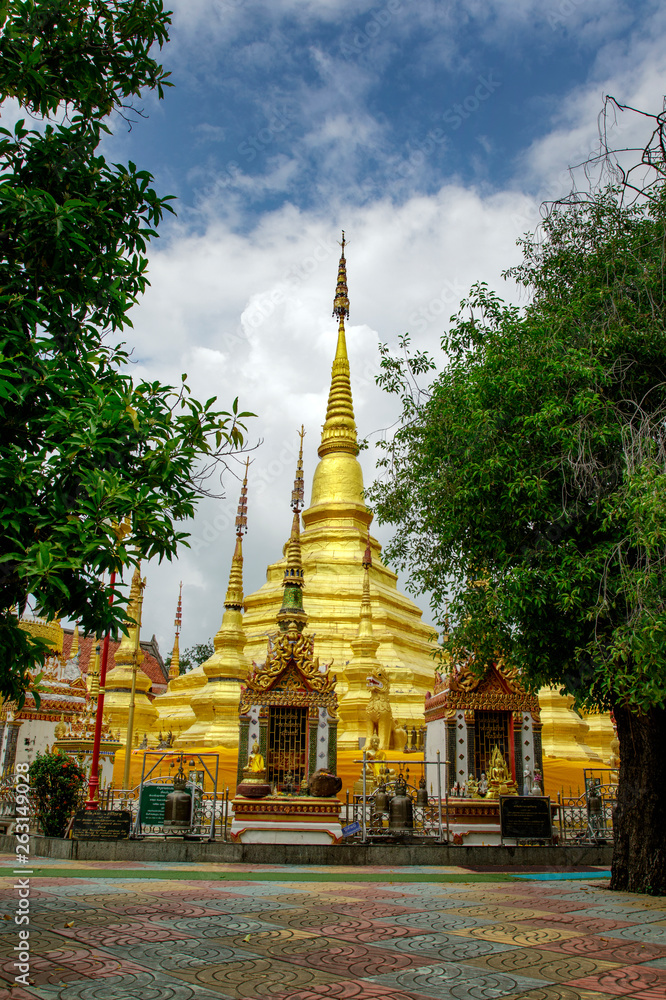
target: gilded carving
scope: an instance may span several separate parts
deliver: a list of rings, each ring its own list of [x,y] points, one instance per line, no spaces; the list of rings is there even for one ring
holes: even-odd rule
[[[242,689],[240,709],[241,714],[246,714],[252,705],[263,706],[267,705],[290,704],[313,707],[323,705],[333,712],[337,709],[336,682],[328,670],[322,671],[319,664],[319,659],[314,657],[314,636],[299,633],[295,627],[291,626],[286,632],[277,633],[269,639],[268,654],[265,663],[252,671]]]

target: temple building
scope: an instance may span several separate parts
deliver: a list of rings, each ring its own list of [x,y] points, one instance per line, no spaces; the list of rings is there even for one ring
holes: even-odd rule
[[[300,519],[304,493],[302,456],[304,431],[301,427],[301,442],[291,505],[293,512],[292,528],[286,551],[282,603],[275,620],[278,630],[269,636],[267,654],[261,665],[254,664],[241,693],[237,793],[233,801],[232,840],[248,843],[337,843],[342,837],[339,815],[341,805],[335,796],[342,783],[337,776],[337,701],[335,681],[327,665],[315,657],[315,636],[303,631],[308,621],[303,602],[304,575],[300,544]]]
[[[243,566],[242,539],[247,530],[247,465],[236,520],[236,539],[221,626],[214,638],[214,651],[211,657],[199,667],[182,676],[192,679],[189,689],[175,681],[170,682],[168,695],[158,701],[161,724],[177,734],[174,745],[178,748],[234,748],[238,746],[238,717],[242,686],[247,677],[250,664],[244,654],[246,638],[243,626]],[[187,702],[193,721],[187,728],[183,728],[185,699],[193,691]]]
[[[336,692],[338,771],[349,788],[359,775],[358,752],[372,737],[374,752],[393,756],[418,749],[415,739],[424,726],[424,709],[430,726],[447,697],[446,678],[435,681],[437,643],[434,628],[423,623],[421,609],[397,588],[397,576],[382,563],[380,543],[369,533],[373,517],[364,502],[345,328],[350,315],[344,232],[332,313],[337,323],[337,345],[309,506],[299,514],[299,556],[307,586],[306,601],[310,633],[316,635],[317,655],[329,665]],[[239,758],[239,708],[243,686],[266,659],[266,636],[272,633],[285,598],[284,581],[292,547],[291,537],[279,559],[268,566],[265,585],[244,598],[242,538],[247,529],[247,468],[236,520],[236,538],[220,628],[214,638],[214,654],[198,668],[179,675],[180,598],[170,670],[165,667],[155,641],[140,639],[143,582],[138,571],[133,574],[128,613],[137,622],[119,642],[111,642],[104,703],[111,733],[124,747],[116,756],[115,785],[119,785],[134,685],[133,748],[167,743],[179,750],[214,750],[221,753],[227,781],[231,786],[253,732],[261,738],[262,728],[245,711]],[[573,708],[572,699],[548,687],[540,693],[540,706],[528,708],[535,755],[540,735],[547,786],[554,788],[580,783],[583,767],[607,765],[614,730],[607,715],[592,713],[583,718]],[[41,715],[48,716],[48,734],[39,743],[53,743],[57,722],[69,723],[85,712],[86,678],[94,659],[94,639],[77,635],[77,680],[70,664],[67,690],[53,689],[54,702],[42,704]],[[2,747],[16,756],[20,726],[39,715],[29,700],[18,718],[5,706],[2,721]],[[74,635],[54,630],[53,684],[63,684],[63,666],[73,659]],[[514,781],[521,783],[520,762],[510,724],[504,746]],[[463,718],[466,762],[477,738],[477,723]],[[516,722],[515,692],[507,690],[505,703],[497,706]],[[138,753],[132,763],[132,780],[139,777],[141,764]],[[503,691],[508,674],[492,674]],[[442,753],[449,751],[448,736],[441,736]]]
[[[8,702],[4,702],[0,715],[0,758],[2,777],[10,774],[17,763],[30,763],[37,754],[57,749],[75,757],[87,770],[91,762],[99,678],[99,649],[93,637],[80,637],[78,628],[64,630],[58,620],[49,621],[23,618],[20,626],[48,641],[50,652],[45,662],[39,687],[40,701],[38,706],[32,693],[28,692],[24,704],[20,710]],[[121,744],[118,732],[113,733],[107,717],[102,721],[102,740],[100,762],[100,786],[102,790],[111,783],[115,755]]]
[[[310,627],[317,637],[317,647],[320,657],[330,663],[337,682],[340,714],[338,748],[358,751],[360,738],[365,739],[367,726],[362,710],[369,697],[365,678],[352,666],[355,654],[352,643],[357,638],[361,597],[365,573],[363,561],[368,544],[372,558],[369,568],[370,598],[377,663],[382,664],[390,681],[393,722],[396,730],[422,725],[425,692],[432,686],[435,642],[434,630],[422,622],[422,611],[397,589],[397,575],[382,564],[380,544],[368,533],[373,516],[363,501],[363,474],[357,458],[358,447],[346,343],[345,321],[349,316],[344,232],[333,311],[338,323],[338,337],[326,415],[318,451],[320,460],[314,473],[310,505],[302,514],[301,552],[307,585],[307,604]],[[251,661],[261,656],[281,603],[285,556],[268,567],[266,584],[245,599],[244,629],[247,637],[246,654]]]

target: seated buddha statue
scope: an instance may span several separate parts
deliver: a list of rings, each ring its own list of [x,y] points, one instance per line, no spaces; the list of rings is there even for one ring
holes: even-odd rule
[[[249,778],[255,780],[260,777],[265,777],[266,771],[264,758],[260,751],[259,744],[255,741],[252,747],[252,750],[248,758],[248,764],[243,770],[243,776],[246,781]]]
[[[491,761],[489,770],[488,791],[488,798],[497,798],[501,795],[517,795],[518,791],[516,783],[512,779],[507,765],[497,745],[492,750]]]

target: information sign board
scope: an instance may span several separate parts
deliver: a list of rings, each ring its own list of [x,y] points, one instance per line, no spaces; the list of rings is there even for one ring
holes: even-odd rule
[[[552,828],[550,798],[539,796],[500,796],[500,811],[501,839],[505,838],[525,840],[550,840],[552,836]]]
[[[76,813],[72,826],[71,834],[73,839],[83,839],[106,840],[126,839],[129,837],[131,821],[131,812],[123,810],[103,810],[99,809],[93,811],[81,810]]]

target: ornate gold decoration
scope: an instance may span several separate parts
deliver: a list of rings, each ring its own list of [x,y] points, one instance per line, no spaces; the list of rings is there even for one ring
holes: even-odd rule
[[[174,623],[175,629],[175,637],[169,669],[169,683],[179,676],[180,672],[179,653],[179,635],[182,624],[182,581],[180,581],[179,590],[179,596]]]
[[[375,731],[379,741],[379,745],[382,750],[390,750],[391,738],[394,727],[394,721],[390,701],[390,695],[391,685],[387,670],[379,666],[367,677],[366,684],[370,691],[370,698],[366,706],[366,712],[370,725],[370,738]]]
[[[27,618],[21,618],[19,622],[19,627],[31,633],[31,635],[45,639],[53,653],[59,656],[62,654],[63,650],[64,633],[59,618],[48,621],[44,619],[35,618],[31,619]]]
[[[318,452],[320,458],[332,451],[346,451],[356,456],[359,450],[358,446],[351,389],[349,364],[346,345],[344,319],[349,317],[349,301],[347,291],[346,260],[344,254],[346,242],[343,230],[337,284],[333,310],[333,316],[339,319],[338,340],[335,358],[332,367],[332,378],[327,407],[326,420],[323,428],[321,442]]]
[[[79,653],[79,629],[77,624],[74,629],[73,636],[68,659],[74,659]]]
[[[236,542],[232,562],[228,586],[225,601],[225,608],[242,609],[243,605],[243,581],[242,577],[243,567],[242,540],[243,536],[247,531],[247,477],[249,465],[249,457],[246,461],[245,475],[242,484],[236,518]]]
[[[319,659],[314,657],[314,637],[300,633],[293,624],[287,632],[277,634],[269,638],[268,655],[264,665],[255,668],[248,678],[242,694],[240,710],[242,715],[247,713],[252,705],[281,704],[298,696],[300,687],[304,695],[311,693],[319,697],[295,700],[293,704],[327,704],[335,702],[335,681],[327,670],[323,673],[319,665]],[[267,700],[265,696],[270,692],[280,696],[278,700]],[[284,680],[288,677],[288,700],[286,696]],[[320,700],[326,696],[326,701]]]
[[[286,551],[286,563],[283,580],[283,601],[276,620],[282,630],[296,629],[299,633],[307,622],[307,616],[304,610],[302,598],[303,580],[303,572],[300,539],[300,512],[303,504],[304,494],[303,471],[303,440],[305,432],[302,425],[300,432],[300,445],[293,490],[290,504],[293,511],[292,528]]]
[[[538,720],[539,704],[537,696],[529,693],[522,687],[518,670],[508,666],[503,659],[490,663],[485,673],[480,676],[471,672],[471,658],[443,679],[439,690],[427,703],[428,720],[441,717],[452,709],[461,709],[467,712],[478,710],[496,711],[529,712]]]

